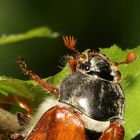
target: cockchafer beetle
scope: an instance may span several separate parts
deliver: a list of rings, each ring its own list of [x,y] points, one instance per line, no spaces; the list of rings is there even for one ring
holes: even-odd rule
[[[36,81],[37,81],[40,86],[44,88],[49,92],[57,96],[59,98],[48,98],[44,100],[34,118],[30,123],[30,124],[25,130],[24,134],[26,135],[25,139],[28,140],[97,140],[123,140],[124,134],[124,130],[123,126],[124,120],[123,113],[124,115],[125,100],[125,96],[119,81],[121,78],[121,74],[118,69],[118,66],[122,64],[128,64],[136,59],[136,55],[134,52],[128,53],[125,61],[121,62],[113,62],[105,55],[99,52],[90,50],[85,54],[79,52],[75,47],[77,40],[72,36],[65,36],[63,38],[65,46],[75,52],[75,56],[67,56],[67,60],[69,64],[71,71],[69,75],[65,77],[61,84],[59,89],[53,87],[45,81],[31,71],[27,69],[26,65],[23,59],[21,57],[18,61],[19,66],[22,72],[29,76]]]

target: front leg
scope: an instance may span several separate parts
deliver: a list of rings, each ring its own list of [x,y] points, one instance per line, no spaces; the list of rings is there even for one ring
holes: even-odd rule
[[[124,136],[124,127],[123,129],[122,125],[115,123],[111,124],[110,125],[102,134],[99,139],[100,140],[123,140]]]

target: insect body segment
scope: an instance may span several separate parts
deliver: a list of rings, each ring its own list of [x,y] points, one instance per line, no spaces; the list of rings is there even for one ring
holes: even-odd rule
[[[53,104],[49,105],[49,108],[42,112],[41,118],[37,122],[32,128],[25,140],[61,140],[65,139],[76,140],[92,140],[98,139],[93,136],[86,133],[86,129],[87,130],[91,131],[91,134],[96,133],[102,133],[98,137],[99,140],[123,140],[124,134],[124,130],[122,126],[124,122],[123,113],[124,115],[125,100],[125,96],[119,81],[121,78],[121,74],[118,69],[119,64],[126,64],[130,63],[136,59],[135,53],[129,53],[127,56],[125,61],[119,62],[113,62],[105,55],[99,52],[94,51],[90,50],[85,54],[80,53],[75,47],[77,40],[72,36],[63,37],[64,43],[66,47],[72,50],[76,53],[74,56],[66,56],[72,72],[67,76],[65,77],[60,86],[60,90],[54,88],[39,77],[39,76],[28,70],[22,58],[19,59],[18,62],[21,71],[28,75],[33,79],[38,82],[39,85],[44,88],[48,91],[58,96],[59,95],[58,101],[55,100]],[[40,108],[42,111],[42,106],[48,106],[46,101],[43,102]]]

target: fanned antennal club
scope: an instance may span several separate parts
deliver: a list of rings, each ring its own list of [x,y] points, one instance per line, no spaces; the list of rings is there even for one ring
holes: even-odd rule
[[[22,56],[19,56],[17,63],[18,64],[20,69],[24,74],[29,76],[29,77],[33,79],[42,87],[49,92],[55,95],[56,96],[60,95],[59,94],[58,89],[53,87],[50,85],[36,74],[32,72],[32,71],[27,69],[27,64],[26,66],[25,61]]]
[[[63,36],[63,40],[66,47],[74,51],[74,52],[79,53],[78,51],[75,47],[77,41],[76,37],[75,39],[74,36]]]
[[[134,61],[137,57],[135,52],[132,52],[128,53],[128,54],[126,58],[126,63],[128,64]]]
[[[123,64],[128,64],[134,61],[137,57],[135,52],[131,52],[127,54],[126,59],[125,61],[119,62],[115,62],[116,66]]]

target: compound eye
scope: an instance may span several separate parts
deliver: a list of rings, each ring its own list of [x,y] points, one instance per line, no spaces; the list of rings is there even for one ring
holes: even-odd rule
[[[90,66],[91,64],[89,62],[85,62],[85,63],[80,64],[79,69],[81,69],[85,71],[89,71],[90,70]]]
[[[87,66],[85,68],[86,71],[90,70],[90,68],[91,67]]]
[[[88,62],[84,62],[86,63],[80,64],[80,67],[79,68],[86,71],[89,71],[90,69],[91,64]]]

